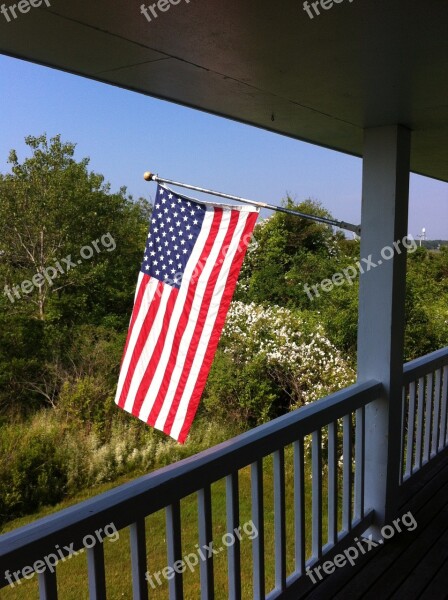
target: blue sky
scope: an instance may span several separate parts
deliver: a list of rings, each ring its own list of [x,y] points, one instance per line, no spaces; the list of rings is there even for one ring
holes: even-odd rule
[[[124,184],[135,197],[144,196],[149,199],[155,190],[155,183],[145,183],[142,177],[144,171],[151,170],[164,177],[276,204],[288,193],[298,200],[312,198],[321,202],[337,219],[359,223],[361,200],[361,160],[244,125],[117,88],[0,55],[0,171],[8,171],[7,158],[10,149],[15,148],[23,159],[25,150],[24,137],[45,132],[50,136],[61,133],[64,140],[77,143],[77,158],[90,157],[91,170],[102,173],[115,190]],[[429,239],[448,239],[448,184],[412,174],[409,232],[416,237],[425,226]]]

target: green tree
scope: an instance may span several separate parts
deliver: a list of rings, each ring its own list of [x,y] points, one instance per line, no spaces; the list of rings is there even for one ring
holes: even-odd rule
[[[40,284],[28,286],[31,292],[18,291],[21,302],[14,302],[15,311],[34,315],[40,319],[67,318],[71,321],[100,318],[113,312],[121,313],[124,307],[123,291],[127,296],[134,285],[149,214],[149,206],[142,201],[135,203],[127,196],[125,187],[113,195],[101,175],[88,171],[88,159],[74,160],[75,144],[62,142],[59,135],[48,141],[44,135],[39,137],[26,137],[26,143],[32,151],[32,156],[20,162],[14,150],[10,152],[9,160],[13,173],[0,176],[0,252],[3,281],[11,286],[38,275]],[[107,249],[101,241],[107,233],[120,251],[112,255],[112,242]],[[94,255],[89,261],[79,255],[84,246],[90,246]],[[47,279],[43,276],[46,269],[52,269]],[[19,300],[13,291],[8,299]],[[108,302],[98,302],[99,294]],[[59,264],[64,272],[57,273]],[[66,260],[71,257],[73,265]]]
[[[151,210],[149,203],[142,199],[135,202],[122,187],[117,193],[112,193],[103,176],[88,170],[89,159],[75,160],[75,144],[62,141],[59,135],[49,139],[44,135],[25,139],[31,155],[20,161],[15,150],[10,151],[11,173],[0,175],[0,286],[3,293],[0,297],[0,406],[32,408],[40,401],[54,405],[63,381],[74,369],[71,348],[78,327],[90,326],[90,337],[104,336],[103,327],[122,332],[129,321],[136,281]]]
[[[317,284],[355,262],[359,257],[359,241],[346,239],[340,231],[334,232],[332,227],[309,220],[282,213],[276,213],[256,227],[254,235],[255,241],[249,251],[241,275],[236,298],[244,302],[267,303],[308,311],[311,319],[315,314],[323,324],[331,341],[353,358],[356,350],[357,320],[357,282],[335,288],[328,294],[322,292],[309,295],[304,287]],[[297,204],[289,197],[282,202],[284,207],[312,215],[329,218],[333,216],[318,203],[309,199]]]
[[[258,302],[272,302],[285,306],[307,307],[309,302],[302,286],[313,278],[327,276],[330,265],[328,259],[339,253],[339,243],[343,238],[342,234],[334,234],[331,227],[305,219],[278,212],[256,227],[254,234],[257,245],[256,251],[249,254],[248,260],[242,274],[242,280],[247,295],[242,300]],[[331,218],[330,214],[317,202],[308,200],[297,204],[289,196],[281,203],[286,208],[317,216]]]
[[[442,347],[448,345],[448,247],[442,246],[440,250],[435,251],[420,247],[408,259],[406,310],[405,351],[405,360],[411,360]]]

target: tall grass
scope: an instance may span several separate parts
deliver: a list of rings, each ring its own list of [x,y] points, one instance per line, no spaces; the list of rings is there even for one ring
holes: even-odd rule
[[[78,493],[84,489],[115,481],[124,474],[130,478],[169,464],[227,439],[238,433],[237,427],[203,420],[195,424],[194,430],[185,445],[181,445],[132,418],[118,418],[112,422],[107,438],[93,428],[87,428],[63,419],[57,411],[42,410],[27,421],[1,425],[0,433],[0,524],[31,513],[47,505],[53,505]]]

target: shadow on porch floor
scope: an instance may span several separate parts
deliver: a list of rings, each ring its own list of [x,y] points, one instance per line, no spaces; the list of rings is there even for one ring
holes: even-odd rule
[[[300,597],[309,600],[375,600],[379,599],[410,600],[448,600],[448,455],[442,463],[428,472],[424,484],[414,496],[412,502],[404,505],[397,515],[403,515],[410,510],[416,519],[418,526],[414,531],[397,534],[383,546],[372,550],[357,561],[356,565],[340,568]]]

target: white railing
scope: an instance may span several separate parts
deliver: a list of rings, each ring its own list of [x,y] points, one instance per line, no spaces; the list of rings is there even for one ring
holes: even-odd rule
[[[241,474],[249,468],[250,500],[252,523],[258,535],[252,539],[252,560],[244,563],[244,582],[250,576],[254,599],[296,598],[310,583],[306,576],[306,567],[316,567],[349,545],[374,522],[374,508],[365,505],[365,407],[383,396],[383,387],[378,381],[355,385],[249,431],[227,442],[0,537],[0,588],[7,585],[6,572],[21,574],[25,565],[33,565],[54,551],[55,546],[80,550],[85,537],[113,522],[117,530],[129,529],[133,600],[148,600],[147,571],[151,572],[151,561],[147,555],[146,539],[148,528],[146,517],[165,510],[167,566],[173,567],[189,549],[183,540],[181,500],[194,494],[198,516],[197,543],[202,547],[211,545],[217,528],[216,517],[212,512],[213,498],[212,484],[224,480],[226,499],[226,531],[233,532],[240,527]],[[448,347],[405,365],[403,377],[401,440],[401,465],[396,491],[402,500],[408,499],[426,468],[445,457],[448,444]],[[106,569],[103,543],[87,549],[89,595],[91,600],[106,599]],[[229,600],[240,600],[242,593],[242,559],[239,539],[227,547],[227,584]],[[214,557],[212,553],[199,563],[201,599],[212,600],[215,596]],[[46,569],[38,575],[41,600],[58,600],[57,565],[54,571]],[[183,572],[175,569],[169,581],[169,599],[183,599]],[[267,528],[273,529],[274,567],[268,577],[267,544]],[[273,506],[266,507],[267,485],[271,486]]]
[[[181,500],[194,493],[197,497],[198,523],[198,545],[208,545],[213,541],[212,484],[224,478],[226,487],[226,529],[232,532],[241,525],[239,512],[240,500],[239,475],[242,469],[250,467],[252,520],[258,534],[252,541],[251,574],[244,572],[244,577],[251,577],[255,599],[281,598],[291,594],[295,597],[302,586],[309,582],[305,576],[305,567],[317,565],[349,544],[355,535],[363,533],[372,522],[373,512],[364,504],[365,430],[365,406],[379,397],[383,387],[375,381],[350,387],[252,430],[218,446],[100,495],[92,499],[4,535],[0,539],[0,587],[6,586],[5,572],[21,572],[25,565],[32,565],[54,551],[55,545],[79,550],[85,537],[113,522],[117,529],[129,528],[133,593],[134,600],[148,600],[148,588],[145,573],[151,570],[146,551],[146,516],[165,509],[167,565],[172,566],[183,557]],[[267,590],[265,534],[266,517],[265,494],[266,469],[273,462],[273,506],[275,566],[274,585]],[[87,549],[90,600],[103,600],[107,597],[103,543]],[[242,579],[240,540],[227,548],[228,597],[232,600],[241,599]],[[215,596],[213,555],[200,563],[201,599],[212,600]],[[40,600],[57,600],[57,566],[54,572],[46,570],[39,574]],[[183,599],[183,574],[177,570],[169,582],[169,596],[171,600]],[[294,547],[293,561],[287,561],[287,549]],[[286,506],[286,498],[293,496],[293,506]],[[311,493],[311,501],[307,502],[306,487]]]
[[[403,384],[403,395],[401,445],[401,461],[400,484],[403,485],[410,480],[414,479],[427,464],[431,462],[448,447],[448,347],[408,363],[404,366]]]

